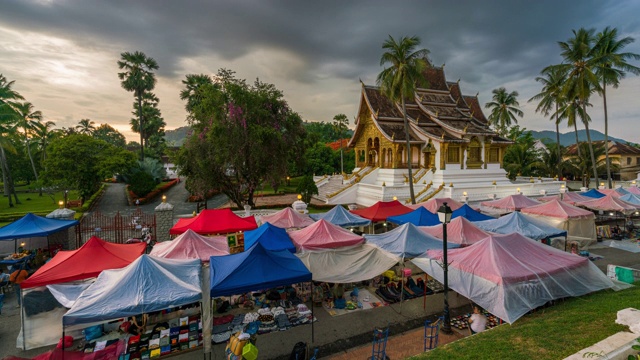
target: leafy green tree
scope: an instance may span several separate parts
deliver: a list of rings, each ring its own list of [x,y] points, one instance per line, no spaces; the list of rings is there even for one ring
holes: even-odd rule
[[[556,175],[560,178],[564,172],[567,167],[566,163],[562,160],[563,148],[559,149],[556,143],[546,145],[547,149],[539,152],[539,162],[537,168],[537,172],[539,176],[549,177],[553,177]]]
[[[74,134],[53,140],[49,145],[47,151],[49,155],[45,161],[45,170],[42,174],[44,184],[62,189],[77,189],[84,201],[93,194],[99,187],[102,180],[119,173],[123,173],[135,165],[135,154],[84,134]]]
[[[199,103],[201,99],[200,90],[201,86],[206,85],[214,85],[213,80],[210,76],[203,74],[187,74],[185,80],[182,81],[182,83],[185,87],[180,93],[180,100],[186,100],[185,109],[190,115]],[[192,120],[189,116],[186,120],[191,124]]]
[[[410,142],[409,127],[406,109],[406,99],[414,97],[415,93],[416,87],[425,83],[424,77],[422,74],[429,64],[428,58],[429,50],[425,49],[416,49],[420,44],[420,40],[417,36],[409,37],[401,37],[397,42],[392,36],[383,42],[382,48],[386,51],[381,55],[380,65],[384,66],[388,64],[391,65],[378,74],[377,79],[377,83],[380,87],[381,92],[390,100],[396,104],[401,103],[404,123],[406,142],[406,151],[408,171],[408,179],[412,178],[412,163]],[[409,184],[411,202],[415,205],[415,196],[412,180]]]
[[[126,148],[126,139],[124,135],[108,124],[105,123],[99,126],[93,131],[92,136],[97,139],[102,140],[114,146],[121,148]]]
[[[78,124],[75,128],[77,132],[77,133],[89,135],[91,136],[95,130],[95,122],[89,119],[81,119]]]
[[[334,151],[324,143],[318,142],[313,146],[306,149],[305,154],[305,175],[318,175],[333,174],[336,169],[334,166]]]
[[[36,123],[33,130],[34,132],[34,138],[37,144],[41,155],[40,158],[40,164],[42,168],[44,166],[44,162],[46,158],[46,148],[49,142],[55,138],[62,136],[62,132],[60,130],[52,128],[55,126],[55,122],[51,121],[47,121]]]
[[[251,85],[242,80],[235,79],[232,72],[220,71],[215,84],[203,84],[198,93],[201,97],[191,113],[194,131],[180,151],[175,160],[181,175],[187,176],[186,187],[193,192],[200,192],[218,188],[241,209],[245,203],[254,206],[254,192],[268,179],[286,174],[289,160],[303,153],[304,130],[299,115],[291,110],[280,92],[274,85],[263,83],[258,80]]]
[[[332,123],[325,122],[319,121],[305,121],[303,125],[307,135],[307,142],[306,146],[313,146],[316,142],[329,143],[335,141],[336,136],[334,127]]]
[[[605,143],[608,144],[608,117],[606,89],[608,85],[617,88],[621,79],[629,72],[636,74],[640,74],[640,68],[632,65],[627,62],[628,59],[640,60],[640,55],[628,52],[623,52],[623,49],[635,40],[630,37],[618,38],[618,29],[607,27],[602,31],[596,35],[595,54],[598,61],[595,69],[595,73],[598,77],[601,83],[601,93],[604,105]],[[606,171],[608,188],[612,187],[611,173],[608,146],[605,146]]]
[[[523,117],[523,113],[520,109],[518,99],[517,101],[518,92],[514,91],[508,93],[504,87],[501,87],[492,91],[493,94],[492,101],[485,104],[485,108],[492,109],[488,119],[491,124],[501,136],[505,136],[513,123],[517,124],[517,120],[516,116]]]
[[[138,171],[130,176],[129,181],[129,189],[138,197],[144,197],[154,189],[157,184],[153,177],[148,173],[144,171]]]
[[[42,113],[38,110],[34,110],[33,104],[29,102],[23,102],[21,103],[14,103],[10,105],[14,112],[14,122],[16,126],[22,129],[28,155],[36,182],[39,181],[38,171],[37,171],[35,162],[34,162],[31,150],[30,141],[33,135],[33,130],[37,123],[43,120]],[[42,196],[42,190],[41,187],[39,195]]]
[[[311,175],[305,175],[300,181],[295,191],[302,196],[302,201],[308,204],[311,200],[313,195],[318,195],[318,189]]]
[[[144,129],[140,131],[140,124],[139,119],[135,118],[131,119],[130,123],[134,132],[140,132],[144,134],[144,140],[145,154],[155,158],[160,158],[165,148],[164,133],[165,135],[164,128],[166,124],[161,116],[161,112],[158,106],[159,100],[152,92],[147,92],[143,95],[142,110],[144,122]],[[133,114],[136,115],[138,111],[134,111]]]
[[[125,52],[121,54],[121,59],[117,62],[120,70],[125,70],[118,74],[122,87],[126,90],[134,93],[137,104],[138,123],[143,125],[139,127],[141,151],[139,159],[144,160],[144,129],[145,131],[143,112],[143,97],[145,93],[155,89],[156,78],[153,70],[158,70],[158,63],[152,58],[147,56],[141,52],[137,51],[133,53]]]
[[[580,156],[571,156],[567,163],[567,170],[574,175],[575,178],[582,178],[583,186],[588,187],[590,186],[590,178],[589,174],[592,170],[593,163],[590,160],[588,149],[587,150],[588,144],[583,142],[578,145],[578,146],[583,148]],[[594,154],[599,160],[596,162],[597,172],[604,172],[606,165],[604,155],[604,146],[597,146],[593,148],[594,150]],[[613,171],[618,171],[620,166],[616,163],[612,163],[611,167]],[[598,178],[596,178],[596,188],[598,185]]]
[[[509,128],[508,138],[515,142],[507,148],[503,159],[504,167],[508,172],[509,176],[513,179],[517,176],[531,176],[535,175],[537,170],[540,166],[540,154],[534,145],[535,141],[531,132],[517,125]]]
[[[566,80],[565,75],[563,72],[556,68],[553,68],[541,71],[543,76],[536,77],[535,80],[543,85],[541,92],[533,96],[529,101],[539,101],[536,111],[548,116],[552,112],[551,120],[554,121],[556,129],[556,142],[555,151],[557,151],[556,156],[558,163],[555,167],[560,171],[562,161],[560,140],[559,123],[559,119],[558,117],[560,105],[565,102],[563,95],[562,88]],[[560,173],[555,173],[559,178],[562,174]],[[555,108],[555,112],[551,111]]]

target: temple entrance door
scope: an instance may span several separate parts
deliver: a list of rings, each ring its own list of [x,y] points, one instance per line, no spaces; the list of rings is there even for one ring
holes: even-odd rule
[[[423,160],[424,166],[424,167],[428,169],[431,168],[431,153],[429,152],[424,152],[423,154],[424,162]]]

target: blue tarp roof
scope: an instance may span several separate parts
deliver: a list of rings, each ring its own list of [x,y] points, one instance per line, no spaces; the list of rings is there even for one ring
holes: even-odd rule
[[[215,297],[246,293],[250,291],[268,289],[312,280],[312,275],[299,258],[287,250],[271,251],[265,249],[258,241],[254,246],[244,252],[225,256],[211,257],[210,264],[210,296]]]
[[[493,217],[483,214],[471,208],[468,204],[464,204],[464,205],[452,212],[452,219],[457,218],[455,217],[461,216],[472,222],[479,221],[490,220],[494,219]]]
[[[9,240],[32,237],[45,236],[66,229],[79,223],[75,220],[69,220],[51,219],[35,215],[32,213],[28,213],[23,217],[1,228],[0,229],[0,240]]]
[[[640,205],[640,196],[636,195],[632,193],[628,193],[625,195],[623,195],[619,197],[619,199],[630,203],[636,205]]]
[[[518,233],[529,238],[536,240],[540,240],[552,237],[566,236],[568,231],[558,229],[532,217],[525,215],[519,212],[513,212],[497,219],[474,222],[474,225],[486,231],[502,234]]]
[[[380,234],[365,234],[364,236],[367,242],[376,246],[397,256],[404,258],[413,258],[422,255],[428,250],[443,250],[443,242],[435,237],[424,232],[411,223],[407,223],[387,232]],[[459,248],[459,244],[448,243],[448,248]]]
[[[406,214],[388,217],[387,221],[397,224],[401,225],[406,223],[410,223],[417,226],[431,226],[441,224],[437,215],[432,213],[423,207],[421,206],[415,210]]]
[[[257,242],[263,245],[268,250],[272,251],[287,250],[293,253],[297,252],[295,246],[289,237],[285,229],[273,225],[269,223],[264,223],[257,229],[245,232],[244,238],[244,250],[246,251]]]
[[[183,260],[159,258],[147,255],[142,255],[129,265],[121,269],[103,271],[92,285],[84,291],[71,308],[63,317],[63,325],[86,324],[133,316],[197,302],[202,299],[201,280],[200,281],[201,263],[200,259],[193,259]]]
[[[589,191],[581,193],[579,194],[581,195],[593,198],[601,198],[606,196],[606,195],[600,192],[595,189],[590,189]]]
[[[310,214],[309,216],[313,219],[317,221],[323,219],[328,222],[338,226],[345,227],[365,226],[370,224],[370,220],[354,214],[348,211],[341,205],[337,205],[329,211],[325,213],[317,214]]]

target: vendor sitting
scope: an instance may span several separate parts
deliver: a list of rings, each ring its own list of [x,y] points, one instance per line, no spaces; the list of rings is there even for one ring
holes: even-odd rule
[[[619,240],[621,240],[622,239],[624,234],[618,225],[615,225],[611,230],[612,235],[612,239]]]

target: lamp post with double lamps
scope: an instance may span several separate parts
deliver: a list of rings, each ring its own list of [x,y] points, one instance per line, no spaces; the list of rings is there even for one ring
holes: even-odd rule
[[[452,334],[448,298],[448,269],[447,246],[447,225],[451,220],[452,214],[452,210],[445,201],[442,206],[438,210],[438,216],[440,221],[443,225],[443,258],[444,288],[444,322],[441,331],[446,334]]]

